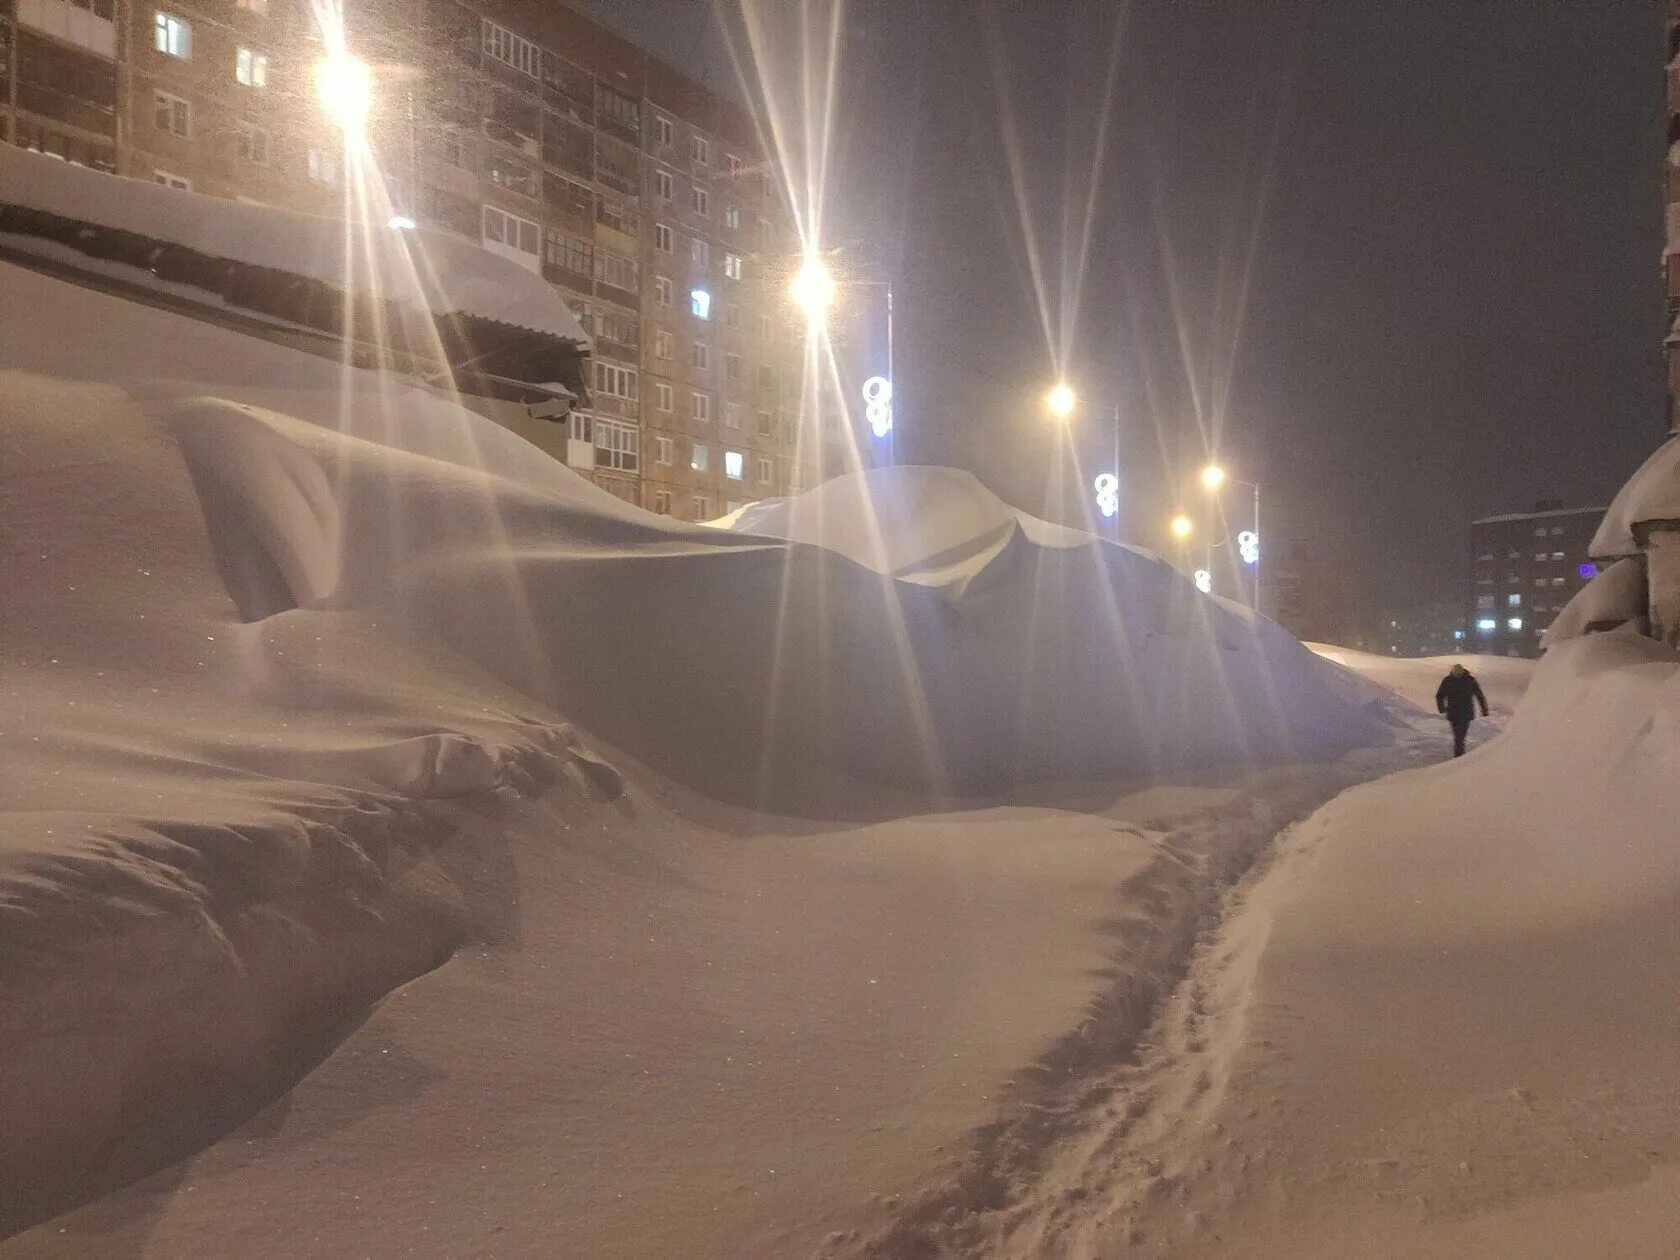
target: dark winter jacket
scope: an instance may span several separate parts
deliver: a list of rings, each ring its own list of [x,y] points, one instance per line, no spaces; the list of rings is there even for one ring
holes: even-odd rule
[[[1474,675],[1467,672],[1461,675],[1448,674],[1437,689],[1436,700],[1438,711],[1444,714],[1455,724],[1467,725],[1473,719],[1475,707],[1479,705],[1481,713],[1484,717],[1488,715],[1488,703]]]

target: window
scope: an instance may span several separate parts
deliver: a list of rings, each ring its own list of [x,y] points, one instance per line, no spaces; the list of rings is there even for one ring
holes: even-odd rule
[[[603,194],[596,207],[597,222],[616,231],[632,236],[637,233],[639,225],[636,213],[619,200]],[[583,190],[585,198],[583,205],[587,213],[587,190]]]
[[[669,118],[656,114],[655,121],[655,128],[657,141],[660,146],[670,146],[673,142],[674,130],[672,122]]]
[[[700,371],[709,371],[709,347],[705,342],[696,341],[692,344],[691,353],[691,366]]]
[[[757,433],[761,436],[774,436],[774,424],[772,414],[767,410],[758,410],[757,415]]]
[[[638,291],[638,263],[633,259],[598,247],[595,252],[595,279],[604,284],[631,292]]]
[[[1560,525],[1556,526],[1553,526],[1550,531],[1551,535],[1556,536],[1562,535],[1564,532],[1564,528]]]
[[[544,261],[554,267],[586,277],[593,273],[593,243],[576,236],[549,228],[545,234]]]
[[[770,315],[760,313],[757,317],[758,334],[761,339],[768,341],[772,338],[772,325]]]
[[[162,91],[154,91],[154,125],[159,129],[181,137],[189,137],[191,132],[191,113],[189,101]]]
[[[691,138],[691,157],[694,164],[703,166],[709,164],[709,140],[702,136],[697,135]]]
[[[171,188],[190,191],[192,186],[190,180],[159,170],[154,170],[154,182],[161,185]]]
[[[595,467],[631,472],[638,470],[639,454],[639,434],[636,427],[597,416],[594,425],[595,453]]]
[[[592,361],[594,391],[604,396],[635,402],[638,395],[638,374],[634,369],[610,363],[598,359]]]
[[[310,148],[307,153],[306,162],[309,180],[331,187],[336,186],[338,179],[338,156],[331,151],[317,148]]]
[[[1555,577],[1551,579],[1551,586],[1561,586],[1565,585],[1565,578],[1561,577]]]
[[[266,131],[252,124],[243,122],[238,125],[237,132],[240,158],[244,161],[257,164],[265,164],[268,159],[268,136]]]
[[[758,385],[760,390],[764,392],[772,392],[776,386],[774,369],[769,365],[765,364],[760,366],[758,370]]]
[[[726,357],[726,379],[732,382],[739,382],[742,376],[742,364],[739,354],[729,353]]]
[[[726,157],[726,166],[729,174],[732,178],[740,175],[742,167],[742,162],[739,156],[734,154],[728,154]]]
[[[512,192],[529,197],[536,197],[538,187],[536,175],[532,168],[498,155],[493,155],[489,161],[487,173],[492,182]]]
[[[709,191],[697,186],[691,189],[691,207],[694,213],[701,217],[709,217]]]
[[[442,134],[442,155],[445,163],[450,166],[467,171],[475,171],[477,167],[476,152],[471,143],[461,131],[447,127]]]
[[[1518,631],[1522,630],[1524,623],[1521,617],[1514,616],[1507,619],[1507,625],[1510,630],[1514,631]]]
[[[725,216],[725,223],[728,228],[732,230],[738,230],[740,226],[740,215],[739,208],[732,204],[726,207]]]
[[[691,395],[691,418],[696,421],[704,423],[710,421],[710,400],[709,395],[697,392]]]
[[[656,438],[656,462],[661,465],[671,465],[674,461],[674,442],[671,438],[660,436]]]
[[[656,249],[665,253],[674,253],[673,233],[669,225],[660,223],[655,226],[654,240]]]
[[[1546,527],[1541,526],[1534,529],[1534,535],[1537,537],[1545,537],[1547,533]]]
[[[589,413],[573,410],[571,414],[571,439],[593,445],[592,428],[593,417]]]
[[[636,100],[601,84],[597,84],[596,100],[597,110],[601,120],[613,124],[622,129],[639,132],[639,105]]]
[[[1513,593],[1508,595],[1507,600],[1507,605],[1514,608],[1522,606],[1522,597],[1520,593]]]
[[[1546,585],[1547,581],[1545,577],[1537,577],[1534,581],[1534,585],[1542,587]]]
[[[536,45],[514,34],[510,31],[486,19],[482,23],[482,47],[485,54],[508,65],[534,78],[539,77],[540,59]]]
[[[673,389],[668,383],[658,382],[655,386],[655,399],[658,410],[669,413],[673,410]]]
[[[725,451],[724,471],[727,478],[738,481],[744,478],[745,455],[741,452],[733,449]]]
[[[639,344],[640,327],[638,318],[633,314],[612,309],[598,308],[591,313],[591,319],[586,321],[586,325],[598,338],[632,348]]]
[[[673,341],[670,333],[665,330],[657,330],[655,337],[654,350],[656,359],[669,360],[673,357]]]
[[[690,467],[694,471],[704,473],[709,470],[709,446],[702,443],[694,443],[692,447]]]
[[[268,0],[237,0],[237,7],[258,16],[267,16]]]
[[[699,267],[708,269],[710,260],[710,247],[708,242],[696,236],[691,242],[691,260]]]
[[[691,305],[691,313],[696,317],[703,320],[710,320],[711,296],[706,289],[697,288],[692,290],[690,295]]]
[[[726,403],[725,412],[725,426],[730,429],[739,430],[741,426],[741,408],[739,403],[731,401]]]
[[[773,464],[769,458],[759,457],[756,461],[758,482],[762,484],[769,484],[773,479]]]
[[[192,32],[190,24],[179,18],[160,10],[154,12],[154,46],[157,51],[166,55],[182,59],[191,59]]]
[[[740,281],[743,277],[743,260],[741,256],[733,253],[726,253],[724,269],[727,277]]]
[[[506,212],[494,206],[484,205],[483,210],[483,233],[486,240],[508,246],[520,252],[536,256],[541,253],[542,232],[538,224]],[[312,165],[314,155],[319,151],[311,149]]]
[[[672,496],[670,491],[661,490],[655,492],[654,497],[653,509],[657,514],[666,515],[671,515],[672,509]]]
[[[698,521],[707,519],[709,515],[709,504],[706,496],[694,496],[691,501],[693,519]]]
[[[724,321],[727,328],[738,329],[740,325],[740,309],[738,304],[730,303],[725,306]]]
[[[1555,551],[1551,553],[1551,559],[1555,561],[1560,561],[1565,559],[1565,553],[1562,551]]]
[[[663,276],[655,276],[654,295],[655,304],[661,307],[670,308],[672,301],[672,288],[670,278]]]
[[[238,47],[236,57],[236,77],[238,82],[244,86],[261,88],[266,86],[267,76],[268,57],[245,47]]]
[[[1494,605],[1494,597],[1491,593],[1477,596],[1477,607],[1479,611],[1489,611],[1493,609]]]
[[[658,198],[666,202],[674,200],[674,181],[670,171],[658,170],[655,175],[655,187]]]

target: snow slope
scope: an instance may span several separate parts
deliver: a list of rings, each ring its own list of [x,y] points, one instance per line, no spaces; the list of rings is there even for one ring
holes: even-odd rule
[[[1321,658],[1350,670],[1394,692],[1427,714],[1435,712],[1435,693],[1441,681],[1454,664],[1463,664],[1478,678],[1495,719],[1508,718],[1515,710],[1531,680],[1537,662],[1528,659],[1475,655],[1410,658],[1386,656],[1328,644],[1307,644]]]
[[[1279,629],[1204,597],[1155,557],[1017,520],[990,546],[975,523],[946,526],[939,472],[896,473],[888,489],[905,495],[917,574],[895,579],[830,547],[677,524],[620,503],[502,429],[396,378],[360,371],[0,264],[0,486],[7,517],[0,543],[0,1037],[0,1227],[21,1225],[198,1147],[297,1080],[384,993],[498,931],[518,939],[521,870],[542,887],[616,887],[626,865],[647,877],[635,911],[689,945],[706,940],[706,915],[739,915],[770,888],[741,875],[714,885],[703,914],[681,902],[707,875],[691,852],[550,849],[561,827],[502,837],[482,820],[536,795],[576,825],[637,815],[636,797],[594,746],[649,784],[681,783],[689,815],[775,802],[790,814],[862,821],[927,809],[926,791],[998,791],[1014,783],[1324,758],[1390,736],[1391,722]],[[1062,977],[1031,1016],[990,1040],[991,1070],[1056,1037],[1098,985],[1095,910],[1073,931],[1040,935],[986,997],[1015,1007],[1049,969]],[[1156,852],[1094,846],[1082,823],[1046,838],[1048,916],[1114,893]],[[1001,922],[1027,854],[1012,847],[988,883],[923,877],[924,896],[875,930],[884,940],[931,905],[955,922]],[[834,906],[837,926],[866,921],[870,881],[902,878],[907,855],[875,873],[838,869],[814,886],[804,917]],[[744,970],[720,1021],[752,1010],[798,917],[739,943]],[[625,1013],[599,997],[612,1041],[673,990],[634,970]],[[537,968],[567,973],[579,944],[551,920]],[[935,972],[905,997],[904,1012],[920,1011],[947,977]],[[493,1013],[476,1007],[466,1028],[488,1030]]]

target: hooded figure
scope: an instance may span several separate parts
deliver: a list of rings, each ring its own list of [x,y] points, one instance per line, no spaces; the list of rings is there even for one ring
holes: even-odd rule
[[[1482,716],[1486,717],[1489,711],[1487,701],[1475,677],[1461,664],[1455,664],[1439,686],[1436,695],[1437,710],[1448,718],[1454,737],[1454,757],[1462,756],[1465,751],[1466,735],[1478,704]]]

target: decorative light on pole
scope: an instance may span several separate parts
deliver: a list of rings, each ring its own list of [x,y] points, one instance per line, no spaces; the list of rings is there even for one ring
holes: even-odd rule
[[[1096,476],[1093,483],[1096,496],[1096,504],[1102,516],[1106,518],[1114,518],[1117,514],[1119,505],[1118,492],[1118,479],[1116,474],[1105,472]]]
[[[1252,566],[1257,565],[1259,561],[1259,535],[1253,531],[1241,531],[1237,537],[1239,556],[1243,563]]]
[[[1212,575],[1208,569],[1198,569],[1194,572],[1193,579],[1198,590],[1205,594],[1212,594]]]
[[[1260,611],[1260,588],[1261,580],[1259,542],[1260,520],[1260,486],[1256,483],[1230,477],[1220,465],[1210,463],[1201,471],[1201,483],[1208,491],[1216,493],[1229,480],[1252,489],[1253,528],[1238,535],[1239,555],[1243,562],[1254,569],[1252,606],[1256,612]]]
[[[892,382],[886,377],[876,375],[867,379],[862,386],[862,395],[865,406],[865,415],[871,430],[877,438],[884,438],[891,432],[893,425],[892,400]]]
[[[1065,383],[1057,383],[1049,391],[1046,397],[1046,406],[1052,416],[1059,420],[1065,421],[1071,416],[1077,405],[1078,399],[1073,389]]]
[[[1171,519],[1170,529],[1174,538],[1182,541],[1188,538],[1193,530],[1193,524],[1187,516],[1180,514]]]

